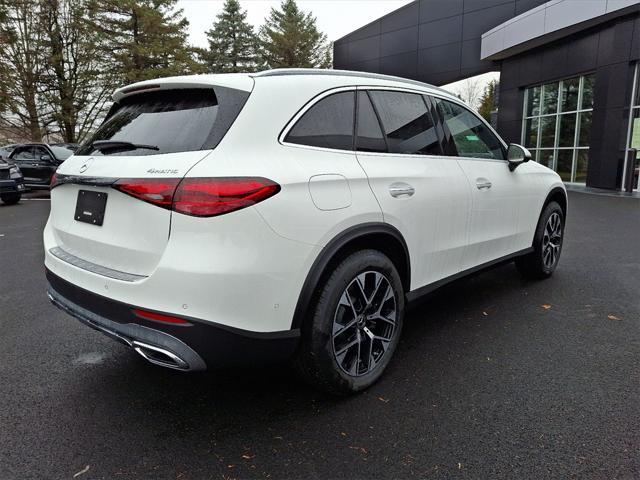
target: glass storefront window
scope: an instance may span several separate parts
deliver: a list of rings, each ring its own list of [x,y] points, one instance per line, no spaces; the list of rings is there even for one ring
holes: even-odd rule
[[[544,85],[542,89],[542,114],[552,114],[557,112],[558,104],[558,83],[553,83]]]
[[[560,81],[528,88],[525,93],[524,117],[522,136],[522,143],[531,150],[533,158],[540,163],[556,170],[566,182],[585,183],[588,164],[588,152],[591,129],[595,80],[594,74],[585,76],[569,78]]]
[[[540,140],[540,148],[545,148],[554,147],[555,134],[556,124],[556,116],[551,116],[549,117],[542,117],[540,120],[541,125]]]
[[[564,114],[559,117],[560,125],[558,145],[560,147],[574,147],[575,140],[575,136],[576,120],[577,114]]]
[[[594,93],[595,79],[595,75],[590,75],[583,77],[583,89],[582,96],[581,109],[593,109],[594,101]]]
[[[533,118],[526,121],[526,133],[524,145],[528,148],[534,148],[537,146],[538,138],[538,132],[539,118]]]
[[[541,88],[540,86],[529,89],[527,109],[527,116],[536,116],[540,114],[540,102]]]
[[[567,182],[571,181],[572,177],[572,169],[574,150],[558,150],[557,166],[556,171],[560,176],[563,181]]]
[[[583,147],[589,147],[589,139],[591,131],[592,117],[592,112],[583,112],[579,114],[580,121],[579,132],[579,137],[578,146]]]
[[[540,163],[552,169],[554,168],[554,150],[540,150],[539,152],[538,159],[539,163]]]
[[[574,79],[569,79],[562,82],[562,88],[561,111],[564,112],[576,111],[578,108],[579,88],[580,82],[580,78],[572,78]]]

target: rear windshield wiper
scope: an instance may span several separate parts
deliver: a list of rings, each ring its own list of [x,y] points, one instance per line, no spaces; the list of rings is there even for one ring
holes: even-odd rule
[[[116,150],[125,151],[130,150],[143,149],[159,151],[159,147],[153,145],[137,144],[125,141],[111,140],[99,140],[92,142],[91,146],[96,149],[102,152],[110,150]]]

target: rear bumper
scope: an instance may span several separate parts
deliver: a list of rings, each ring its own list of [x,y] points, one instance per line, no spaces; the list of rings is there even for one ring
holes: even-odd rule
[[[146,307],[130,305],[101,296],[78,287],[57,276],[47,269],[48,295],[53,304],[85,324],[134,349],[152,363],[184,371],[195,371],[234,365],[255,365],[286,360],[292,355],[297,347],[300,334],[298,330],[264,333],[247,331],[203,321],[189,317],[182,317],[192,325],[173,325],[140,318],[133,314],[132,309]]]
[[[9,193],[21,193],[25,191],[25,187],[22,181],[18,180],[11,179],[9,180],[0,180],[0,194]]]

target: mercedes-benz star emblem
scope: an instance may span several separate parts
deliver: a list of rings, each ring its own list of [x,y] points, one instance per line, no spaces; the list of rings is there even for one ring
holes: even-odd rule
[[[94,160],[93,158],[89,158],[79,169],[79,173],[84,173],[89,167],[93,161]]]

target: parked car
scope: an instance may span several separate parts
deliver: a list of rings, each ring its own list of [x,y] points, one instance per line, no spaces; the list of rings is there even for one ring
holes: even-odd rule
[[[52,146],[62,147],[75,152],[79,147],[79,144],[75,143],[53,143],[49,145]]]
[[[51,190],[51,213],[44,232],[45,262],[51,302],[89,326],[117,339],[154,364],[189,372],[236,362],[258,364],[268,359],[292,358],[299,372],[314,385],[339,395],[364,390],[381,376],[397,348],[407,302],[459,277],[511,260],[527,278],[548,278],[555,270],[561,253],[568,198],[558,174],[533,161],[525,147],[506,144],[480,116],[447,92],[425,84],[381,75],[315,70],[278,70],[259,73],[181,77],[141,82],[114,92],[115,107],[95,134],[58,170]]]
[[[0,199],[3,203],[11,205],[19,202],[21,198],[21,195],[25,188],[23,180],[23,175],[18,167],[5,161],[0,158]]]
[[[2,147],[0,147],[0,160],[4,160],[8,159],[9,156],[15,147],[16,147],[20,144],[10,144]]]
[[[62,162],[71,156],[74,152],[66,148],[37,143],[18,145],[12,152],[9,157],[9,161],[19,166],[23,173],[26,186],[32,189],[48,189],[53,174]]]

